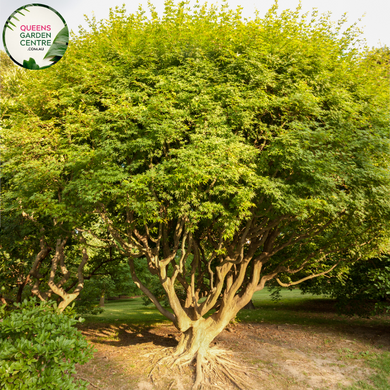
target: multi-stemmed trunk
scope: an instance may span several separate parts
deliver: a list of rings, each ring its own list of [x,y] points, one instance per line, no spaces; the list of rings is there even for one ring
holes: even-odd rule
[[[219,335],[229,322],[228,317],[223,321],[221,320],[217,322],[211,317],[206,319],[202,318],[193,322],[189,328],[185,331],[182,334],[175,352],[175,356],[186,356],[189,358],[193,358],[201,356],[205,356],[212,341]]]
[[[321,224],[311,230],[310,234],[294,225],[290,234],[281,234],[281,227],[286,231],[286,226],[295,219],[289,215],[283,215],[271,220],[266,216],[254,215],[229,240],[225,239],[223,231],[218,234],[207,233],[203,236],[198,232],[195,236],[191,231],[187,217],[180,218],[175,222],[161,222],[153,226],[154,232],[147,225],[136,228],[137,221],[130,210],[126,211],[127,237],[123,237],[123,233],[117,230],[102,206],[100,214],[107,225],[110,233],[118,244],[118,249],[128,256],[131,273],[134,282],[164,316],[173,322],[182,335],[172,358],[175,364],[187,364],[196,360],[196,380],[194,388],[198,388],[204,377],[220,370],[235,384],[235,376],[230,374],[226,357],[214,348],[210,348],[210,343],[217,337],[240,310],[250,303],[254,293],[264,288],[265,284],[282,273],[293,274],[299,272],[310,259],[316,255],[315,251],[304,257],[289,257],[270,267],[264,272],[263,266],[268,264],[273,255],[290,245],[297,244],[312,235],[320,234],[327,227],[328,223]],[[137,276],[134,259],[146,257],[149,271],[157,276],[166,293],[171,311],[164,308],[156,297]],[[278,283],[284,286],[294,285],[308,279],[329,273],[337,264],[325,271],[305,277],[295,282],[284,284],[277,279]],[[181,300],[176,292],[179,285],[186,293],[186,298]],[[215,369],[211,372],[208,367],[214,364]],[[216,309],[213,314],[206,318],[207,314]]]
[[[38,297],[42,302],[50,299],[53,293],[60,297],[58,308],[61,312],[72,302],[78,297],[84,286],[84,268],[89,258],[87,252],[86,247],[82,247],[82,260],[77,269],[77,282],[76,286],[72,292],[68,292],[64,288],[65,283],[70,279],[70,272],[66,266],[64,249],[68,238],[57,240],[56,245],[55,253],[53,257],[49,277],[47,284],[49,288],[47,291],[41,291],[40,286],[44,278],[39,272],[42,263],[49,254],[52,249],[46,245],[44,238],[41,238],[41,250],[37,255],[29,275],[35,278],[35,282],[32,289],[32,293]],[[62,276],[61,280],[56,280],[58,268],[60,269]],[[81,240],[85,245],[85,239]]]
[[[186,330],[182,330],[182,334],[177,346],[173,353],[174,362],[179,365],[184,365],[196,361],[196,379],[192,389],[197,389],[203,384],[214,381],[214,375],[213,371],[219,370],[224,377],[232,382],[237,384],[240,380],[237,373],[233,373],[235,365],[226,355],[223,350],[210,347],[217,336],[222,332],[232,319],[234,319],[241,306],[244,305],[242,301],[239,305],[233,303],[207,318],[202,317],[191,322]]]

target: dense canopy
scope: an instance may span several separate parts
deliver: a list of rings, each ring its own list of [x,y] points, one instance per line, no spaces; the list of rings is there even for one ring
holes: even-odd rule
[[[275,278],[284,286],[326,272],[342,260],[354,260],[374,251],[388,227],[390,217],[389,124],[388,63],[384,60],[385,50],[358,49],[358,35],[353,26],[341,33],[345,20],[334,26],[326,15],[301,15],[300,10],[279,12],[275,5],[264,18],[243,21],[239,11],[197,5],[192,10],[167,0],[164,16],[160,19],[153,9],[149,18],[143,10],[128,16],[123,8],[112,11],[107,21],[91,21],[90,30],[73,37],[65,56],[55,66],[39,71],[17,71],[8,77],[2,98],[3,142],[3,213],[25,213],[48,231],[51,222],[58,236],[92,234],[97,223],[103,221],[111,242],[129,261],[134,280],[157,306],[184,333],[176,354],[185,362],[196,356],[201,365],[209,343],[266,282]],[[137,275],[135,265],[138,258],[147,258],[149,271],[158,277],[168,297],[172,312],[165,309]],[[213,309],[217,310],[206,319],[205,315]]]

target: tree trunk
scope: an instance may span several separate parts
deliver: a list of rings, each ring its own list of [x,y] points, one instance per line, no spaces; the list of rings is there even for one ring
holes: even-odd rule
[[[22,301],[22,294],[25,286],[26,286],[30,279],[30,275],[27,275],[27,276],[24,281],[19,287],[17,294],[16,302],[19,303],[23,302]]]
[[[105,292],[103,291],[100,297],[99,305],[100,307],[104,307],[105,305]]]
[[[2,305],[8,305],[6,300],[1,294],[0,296],[0,301]]]
[[[77,298],[78,294],[67,294],[66,296],[62,297],[62,299],[58,306],[61,312],[65,310],[67,306]],[[60,298],[61,300],[61,297]]]
[[[194,323],[189,329],[183,332],[180,340],[175,352],[176,356],[182,355],[192,359],[196,358],[199,353],[204,356],[208,349],[210,344],[213,340],[220,332],[216,326],[210,326],[207,321],[202,318]]]
[[[249,301],[251,302],[247,302],[249,303],[245,305],[243,309],[250,310],[255,310],[255,307],[252,300]]]
[[[206,319],[202,318],[194,322],[187,330],[183,331],[177,347],[173,355],[174,364],[181,365],[186,365],[196,361],[196,380],[192,389],[197,390],[204,384],[204,380],[211,384],[216,371],[222,371],[230,381],[236,384],[238,383],[235,374],[231,373],[229,359],[226,355],[225,351],[219,349],[215,350],[209,347],[213,340],[220,334],[234,314],[228,313],[233,315],[222,317],[217,320],[210,317]]]

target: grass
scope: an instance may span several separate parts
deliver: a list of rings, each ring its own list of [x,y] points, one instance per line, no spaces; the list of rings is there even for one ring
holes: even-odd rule
[[[390,316],[377,316],[371,319],[342,316],[336,314],[334,310],[334,301],[321,297],[310,295],[302,295],[299,290],[282,290],[281,295],[282,299],[278,302],[273,301],[268,290],[256,292],[252,299],[256,310],[241,310],[236,317],[237,322],[297,325],[314,329],[324,328],[339,331],[346,336],[350,331],[359,327],[363,329],[378,328],[390,327]],[[165,323],[171,323],[164,318],[153,305],[144,306],[141,297],[132,299],[109,301],[107,302],[103,313],[95,316],[86,316],[85,327],[92,323],[120,325],[120,324],[139,325],[149,325]],[[390,390],[390,353],[378,350],[374,352],[360,352],[345,350],[339,352],[340,359],[346,364],[356,359],[361,360],[366,367],[373,369],[374,373],[364,381],[360,381],[345,390]],[[325,346],[328,340],[324,339]]]
[[[129,299],[110,301],[106,302],[103,313],[96,315],[85,316],[86,323],[103,323],[116,324],[120,323],[135,324],[152,324],[156,323],[169,322],[163,315],[158,312],[154,305],[144,306],[142,298],[133,298]]]
[[[278,303],[273,302],[267,289],[254,293],[253,300],[257,310],[243,310],[239,313],[238,317],[240,321],[249,322],[259,322],[263,321],[276,323],[285,322],[290,318],[291,319],[292,310],[309,301],[313,301],[314,296],[310,295],[302,295],[299,290],[295,290],[291,291],[287,290],[281,292],[282,301]],[[104,308],[104,312],[98,315],[86,316],[86,322],[111,323],[158,323],[167,321],[165,317],[159,313],[155,306],[151,304],[147,306],[144,305],[142,298],[133,298],[131,299],[108,301]],[[299,316],[295,316],[298,322],[303,322],[299,320]]]
[[[368,354],[365,358],[368,365],[375,370],[375,374],[371,375],[366,382],[359,381],[354,385],[345,390],[390,390],[390,352],[386,352],[381,354]]]
[[[336,314],[334,308],[334,300],[324,297],[308,294],[302,295],[299,289],[291,291],[286,289],[281,291],[281,295],[282,299],[278,302],[272,301],[268,290],[263,290],[255,293],[252,300],[257,310],[242,310],[238,313],[237,320],[244,322],[264,322],[278,324],[292,324],[312,326],[318,326],[337,327],[345,325],[351,325],[390,326],[390,320],[389,316],[380,316],[370,319],[355,317],[351,317]]]
[[[256,310],[242,310],[238,313],[237,320],[241,322],[263,322],[277,324],[292,324],[312,326],[325,326],[336,327],[342,325],[362,325],[369,324],[372,326],[380,325],[385,326],[390,326],[390,318],[386,316],[369,319],[354,317],[352,318],[335,314],[333,307],[333,301],[325,298],[316,296],[309,294],[302,295],[299,289],[291,291],[286,289],[281,292],[281,301],[275,302],[271,299],[269,291],[265,290],[259,291],[254,294],[253,300]],[[132,298],[132,299],[108,301],[104,308],[104,312],[98,315],[90,316],[86,316],[86,323],[96,322],[99,323],[106,323],[151,324],[155,323],[170,322],[152,305],[144,306],[142,298]]]

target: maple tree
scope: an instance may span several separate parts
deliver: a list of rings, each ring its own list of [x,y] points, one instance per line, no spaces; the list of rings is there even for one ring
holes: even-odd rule
[[[82,30],[72,40],[64,57],[50,69],[16,75],[19,83],[12,83],[3,98],[4,152],[3,179],[4,205],[10,210],[22,210],[27,215],[48,216],[66,227],[63,236],[76,229],[79,234],[92,234],[91,219],[102,221],[109,234],[108,240],[129,262],[133,280],[163,314],[183,333],[172,359],[177,365],[197,361],[196,388],[213,376],[214,364],[224,358],[209,348],[211,342],[266,283],[275,279],[281,286],[290,286],[329,272],[336,267],[340,258],[354,260],[374,250],[388,224],[390,212],[388,195],[390,188],[389,162],[387,62],[376,61],[357,45],[358,33],[353,26],[342,32],[344,20],[334,27],[326,15],[300,15],[300,9],[278,13],[276,5],[265,16],[243,21],[240,10],[230,11],[224,3],[220,8],[197,5],[192,9],[166,1],[164,15],[160,19],[152,6],[148,18],[142,9],[128,16],[124,9],[113,10],[105,22],[90,21],[90,31]],[[136,270],[138,259],[147,260],[149,272],[157,277],[166,294],[171,311],[164,307]],[[224,359],[224,373],[233,381],[237,380]]]

